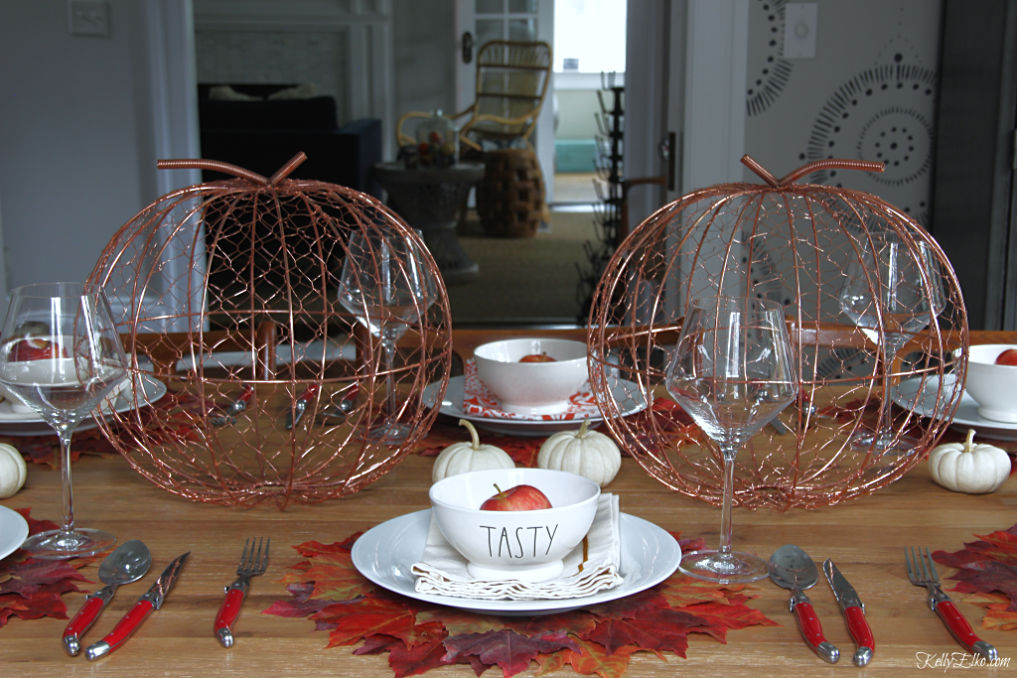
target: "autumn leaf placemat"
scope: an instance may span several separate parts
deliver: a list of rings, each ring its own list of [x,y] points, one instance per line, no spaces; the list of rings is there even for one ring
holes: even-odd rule
[[[32,558],[28,552],[19,549],[0,562],[0,628],[11,618],[32,619],[47,617],[67,619],[67,609],[62,597],[65,593],[82,591],[77,582],[90,582],[77,571],[95,561],[94,557],[63,560],[45,560]],[[31,518],[29,509],[17,509],[18,513],[24,516],[29,526],[29,534],[57,528],[56,524],[49,521],[41,521]]]
[[[359,534],[329,545],[309,541],[294,547],[304,559],[290,567],[283,578],[291,597],[277,601],[263,613],[313,620],[317,631],[328,631],[327,647],[357,646],[353,654],[385,654],[396,678],[417,674],[442,666],[461,664],[471,666],[477,675],[496,665],[506,677],[522,672],[535,663],[541,673],[568,667],[582,675],[624,676],[631,656],[638,652],[686,656],[689,634],[703,634],[723,643],[729,631],[756,625],[777,625],[748,604],[753,597],[744,586],[721,587],[683,577],[674,577],[648,590],[618,600],[575,611],[535,617],[503,617],[478,614],[420,602],[388,592],[363,578],[352,564],[351,549]],[[703,547],[700,539],[680,542],[683,550]]]
[[[936,550],[932,557],[938,562],[959,570],[947,578],[959,582],[952,590],[964,594],[964,601],[986,608],[986,612],[981,621],[982,628],[1001,630],[1017,630],[1017,524],[1006,530],[997,531],[987,535],[975,535],[979,540],[965,544],[964,549],[951,553]]]

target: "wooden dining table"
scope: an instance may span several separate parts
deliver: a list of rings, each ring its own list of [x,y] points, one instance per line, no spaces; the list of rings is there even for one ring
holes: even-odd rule
[[[316,631],[314,621],[263,613],[275,602],[290,596],[280,579],[301,557],[293,547],[304,542],[334,543],[401,515],[427,508],[432,456],[409,455],[384,477],[354,495],[312,505],[292,504],[281,511],[269,502],[248,509],[191,502],[166,492],[141,477],[119,455],[84,456],[73,466],[76,516],[80,525],[110,529],[120,540],[141,539],[153,553],[152,572],[139,583],[124,586],[83,641],[97,641],[139,597],[173,556],[191,552],[179,580],[164,602],[125,645],[95,663],[65,654],[60,640],[66,619],[11,619],[0,628],[0,664],[3,675],[26,678],[62,676],[144,677],[161,676],[393,676],[384,654],[353,655],[354,646],[328,647],[328,634]],[[732,630],[723,643],[705,635],[691,635],[686,657],[642,651],[633,656],[626,675],[641,677],[700,674],[825,676],[854,671],[874,676],[896,676],[906,672],[946,670],[932,663],[964,652],[926,603],[927,592],[908,583],[903,556],[908,545],[955,552],[978,536],[1007,529],[1017,521],[1017,479],[1012,476],[994,494],[974,495],[951,492],[932,482],[924,460],[898,481],[871,494],[829,507],[780,511],[734,509],[734,540],[739,548],[766,556],[782,545],[795,542],[818,562],[831,557],[859,592],[877,642],[870,666],[857,670],[849,661],[854,647],[836,602],[824,580],[808,592],[829,640],[841,648],[842,659],[832,667],[806,648],[788,608],[788,592],[765,580],[747,586],[748,605],[776,623]],[[717,506],[671,491],[628,457],[608,489],[619,496],[621,510],[685,537],[702,537],[708,545],[717,542],[720,518]],[[226,650],[211,630],[225,587],[233,578],[245,538],[271,538],[271,555],[266,573],[254,579],[236,628],[236,645]],[[60,474],[53,468],[32,464],[25,488],[0,504],[13,509],[30,508],[33,519],[61,520]],[[981,630],[982,609],[956,594],[954,600],[982,638],[998,648],[1001,665],[992,676],[1015,670],[1017,631]],[[474,345],[508,333],[504,330],[456,330],[453,335],[456,353],[469,356]],[[84,593],[63,596],[70,615],[81,606],[85,592],[99,588],[97,560],[82,568]],[[433,676],[470,675],[471,668],[458,664],[428,671]],[[1015,336],[984,334],[972,339],[983,341]],[[948,589],[951,569],[939,566]],[[579,334],[530,330],[529,334]],[[550,675],[574,674],[567,666]],[[536,663],[521,675],[536,675]]]

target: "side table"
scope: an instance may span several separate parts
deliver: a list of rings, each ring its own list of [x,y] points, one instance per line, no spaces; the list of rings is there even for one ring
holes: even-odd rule
[[[482,179],[485,171],[483,163],[463,162],[447,167],[406,168],[401,162],[383,162],[373,166],[374,175],[387,193],[389,206],[413,227],[419,229],[447,284],[466,282],[477,277],[480,268],[466,253],[456,235],[456,218],[472,186]]]

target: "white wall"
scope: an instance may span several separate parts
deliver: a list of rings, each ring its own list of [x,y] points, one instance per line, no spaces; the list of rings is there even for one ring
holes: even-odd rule
[[[109,0],[111,32],[110,38],[71,36],[68,26],[67,0],[36,0],[4,3],[4,19],[0,24],[0,88],[5,96],[0,111],[0,201],[8,286],[51,280],[80,280],[87,277],[111,236],[170,183],[188,182],[190,176],[156,177],[155,160],[166,155],[190,156],[196,147],[187,99],[167,97],[150,75],[152,61],[169,60],[176,75],[187,65],[186,38],[165,35],[167,30],[179,31],[189,20],[190,0]]]

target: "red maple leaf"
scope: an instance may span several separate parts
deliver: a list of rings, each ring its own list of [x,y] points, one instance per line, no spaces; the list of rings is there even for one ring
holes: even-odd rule
[[[988,535],[976,535],[980,541],[965,543],[964,548],[951,554],[940,550],[933,553],[933,558],[941,563],[959,570],[948,578],[960,582],[953,590],[965,593],[998,593],[1004,595],[1009,602],[1007,609],[1010,612],[1017,612],[1017,524],[1007,530],[994,532]]]
[[[531,662],[537,655],[550,653],[565,649],[575,649],[576,645],[568,637],[558,636],[525,636],[508,629],[476,634],[465,634],[445,639],[445,645],[447,652],[444,658],[447,663],[474,656],[487,666],[498,665],[506,678],[526,670]]]
[[[314,599],[310,597],[314,589],[314,582],[301,582],[292,584],[286,587],[293,597],[289,599],[274,601],[270,607],[263,611],[263,614],[269,614],[277,616],[295,618],[308,617],[314,615],[334,603],[326,599]]]
[[[688,644],[687,636],[690,631],[708,625],[705,620],[683,611],[656,608],[652,608],[637,617],[622,619],[609,619],[597,624],[596,629],[582,638],[593,641],[604,647],[609,655],[624,650],[638,651],[636,650],[670,651],[684,658]]]
[[[330,606],[312,617],[316,620],[334,623],[328,647],[354,644],[367,637],[379,634],[405,639],[412,635],[415,625],[415,614],[398,603],[383,599],[366,598],[356,601]]]
[[[597,675],[603,678],[621,678],[627,671],[632,651],[629,647],[612,654],[607,653],[603,647],[594,642],[577,639],[577,649],[560,651],[549,655],[540,655],[536,659],[539,666],[541,675],[562,669],[567,666],[571,666],[574,671],[583,675]]]
[[[0,570],[0,578],[4,579],[0,585],[0,594],[16,594],[27,600],[38,594],[53,593],[59,594],[79,590],[74,581],[88,581],[73,566],[64,561],[39,560],[30,558],[20,562],[16,561]]]
[[[82,558],[65,561],[53,561],[34,559],[26,552],[20,550],[0,562],[0,627],[10,618],[35,619],[45,617],[67,619],[66,606],[61,596],[66,593],[81,591],[76,582],[88,582],[77,570],[94,561],[94,558]],[[31,518],[29,509],[16,509],[27,519],[30,534],[57,527],[53,522]]]
[[[441,640],[420,644],[408,649],[399,639],[379,635],[367,638],[360,648],[353,652],[357,655],[388,653],[388,660],[396,678],[420,674],[447,664],[443,657],[446,651]]]
[[[283,576],[281,582],[288,585],[312,582],[313,588],[306,598],[332,602],[343,600],[352,600],[372,591],[373,587],[363,577],[352,564],[351,549],[353,543],[361,533],[357,533],[343,541],[330,544],[323,544],[316,541],[308,541],[294,548],[309,560],[299,562],[291,567],[291,571]]]

